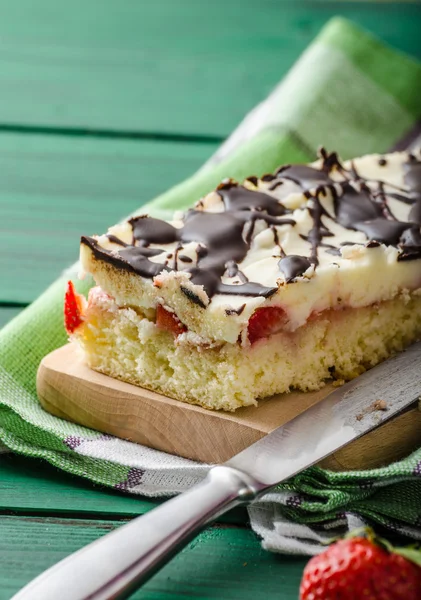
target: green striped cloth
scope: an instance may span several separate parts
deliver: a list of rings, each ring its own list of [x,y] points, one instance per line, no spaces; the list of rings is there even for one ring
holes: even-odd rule
[[[228,176],[239,178],[271,171],[284,162],[313,161],[318,145],[337,151],[345,158],[372,152],[383,152],[411,136],[421,115],[421,68],[418,63],[388,47],[343,19],[333,19],[323,30],[269,97],[251,112],[210,161],[195,175],[147,205],[148,212],[162,217],[176,209],[188,206]],[[40,457],[64,470],[124,491],[152,496],[178,493],[201,479],[207,471],[206,466],[104,435],[53,417],[42,410],[37,400],[35,383],[37,367],[43,356],[67,341],[62,322],[63,293],[68,273],[0,332],[0,439],[6,448],[28,456]],[[354,473],[332,473],[312,467],[250,508],[251,525],[262,537],[265,548],[280,551],[310,553],[318,552],[323,541],[363,522],[375,523],[413,538],[421,538],[421,450],[401,462],[376,470]],[[78,282],[79,291],[88,285]]]

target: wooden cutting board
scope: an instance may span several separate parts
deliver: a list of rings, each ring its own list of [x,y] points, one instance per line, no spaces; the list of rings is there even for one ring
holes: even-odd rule
[[[38,369],[37,386],[40,401],[45,410],[57,416],[115,436],[188,458],[211,463],[223,462],[277,427],[286,422],[326,396],[334,387],[330,385],[317,392],[282,394],[259,402],[259,406],[242,408],[233,413],[207,410],[197,406],[187,404],[106,376],[92,370],[85,365],[74,345],[69,344],[45,356]],[[421,444],[421,414],[417,401],[403,413],[319,463],[323,467],[334,470],[349,470],[373,468],[402,458]]]

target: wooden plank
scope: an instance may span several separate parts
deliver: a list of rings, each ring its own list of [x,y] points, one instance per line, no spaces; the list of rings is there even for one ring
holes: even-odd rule
[[[140,590],[132,596],[133,600],[181,599],[188,596],[206,599],[235,600],[277,599],[296,600],[300,578],[307,559],[270,554],[262,549],[255,535],[250,530],[231,528],[211,528],[199,535],[181,554],[177,556]],[[90,521],[49,518],[29,518],[1,517],[0,522],[0,600],[7,600],[19,589],[39,573],[74,551],[105,534],[121,524],[114,521]]]
[[[154,2],[121,2],[114,0],[77,0],[59,5],[53,0],[24,0],[12,3],[1,0],[0,5],[0,113],[2,123],[15,124],[78,127],[225,136],[257,102],[261,100],[282,77],[330,17],[337,15],[348,17],[400,49],[421,56],[419,41],[420,5],[385,3],[380,10],[377,2],[296,1],[252,0],[239,4],[237,0],[219,0],[203,3],[192,0],[158,0]]]
[[[9,321],[14,317],[21,312],[22,308],[18,307],[10,307],[0,306],[0,328],[2,327]]]
[[[143,514],[159,504],[160,500],[126,494],[95,484],[85,479],[68,474],[42,461],[26,458],[11,454],[0,454],[0,514],[11,511],[24,515],[42,515],[53,514],[67,517],[114,518],[128,518]],[[220,520],[224,522],[243,524],[248,520],[246,508],[240,507],[223,516]]]
[[[81,233],[100,233],[119,219],[194,172],[216,148],[217,144],[127,140],[115,140],[77,137],[10,134],[5,134],[0,137],[0,170],[2,174],[0,189],[0,301],[30,302],[56,277],[78,258],[78,243]]]

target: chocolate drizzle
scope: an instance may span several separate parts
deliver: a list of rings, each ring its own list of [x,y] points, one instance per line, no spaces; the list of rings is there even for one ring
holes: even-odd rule
[[[225,211],[250,211],[254,210],[265,211],[268,215],[275,216],[281,216],[285,214],[289,211],[272,196],[258,191],[252,191],[231,181],[220,185],[217,190],[224,203]]]
[[[153,278],[163,271],[171,270],[164,264],[150,261],[144,253],[147,252],[151,257],[151,251],[156,255],[162,252],[155,249],[148,250],[148,248],[131,246],[117,252],[109,251],[101,247],[95,239],[87,236],[82,236],[81,243],[86,245],[91,248],[93,254],[96,259],[103,260],[124,269],[138,274],[146,278]]]
[[[342,187],[343,192],[340,196],[334,195],[334,207],[336,219],[340,225],[348,229],[356,229],[355,224],[382,217],[383,213],[381,205],[374,202],[369,193],[368,189],[358,191],[346,182]]]
[[[111,234],[107,234],[107,237],[110,242],[114,243],[123,247],[127,247],[130,245],[126,243],[119,238]]]
[[[133,240],[165,245],[177,241],[177,233],[175,228],[170,224],[164,221],[143,215],[142,216],[131,218],[129,222],[133,229]]]
[[[206,305],[200,297],[196,294],[189,288],[187,288],[184,286],[180,286],[180,288],[183,294],[190,300],[195,304],[199,305],[202,308],[206,308]]]
[[[173,271],[181,268],[189,274],[192,283],[203,287],[208,297],[219,294],[269,297],[277,291],[277,287],[267,287],[247,279],[238,266],[245,258],[250,248],[257,225],[273,230],[274,244],[280,247],[279,270],[287,283],[293,282],[312,266],[318,268],[320,248],[329,254],[340,255],[340,248],[326,242],[324,238],[333,236],[325,221],[333,219],[344,228],[362,232],[367,238],[366,248],[383,244],[397,247],[400,253],[397,260],[410,260],[421,259],[421,162],[411,154],[403,165],[405,189],[400,189],[380,182],[366,181],[358,174],[354,164],[348,171],[341,165],[335,152],[330,154],[322,149],[320,155],[322,160],[319,168],[302,165],[287,165],[277,170],[275,175],[267,174],[262,179],[273,193],[284,181],[292,181],[308,199],[307,208],[313,224],[307,234],[300,236],[310,244],[310,256],[286,255],[279,242],[281,232],[278,228],[284,225],[295,226],[290,210],[273,195],[259,190],[251,190],[231,180],[223,182],[216,190],[225,209],[220,212],[192,209],[185,213],[179,228],[165,221],[143,215],[129,220],[133,233],[132,244],[127,244],[110,233],[107,238],[121,248],[110,251],[101,247],[94,238],[83,237],[82,242],[91,248],[95,257],[136,273],[146,278],[153,278],[164,271]],[[397,221],[389,206],[389,198],[411,205],[406,221]],[[182,292],[193,302],[205,308],[205,302],[188,286],[183,285]],[[188,243],[195,243],[196,261],[180,252]],[[326,212],[323,201],[329,194],[333,199],[333,215]],[[171,262],[163,247],[169,244],[177,245],[171,251]],[[336,181],[331,177],[332,171],[341,174],[341,181]],[[222,283],[222,276],[238,280],[231,283]],[[250,176],[249,181],[257,187],[258,179]],[[149,259],[161,254],[163,258],[158,262]],[[202,200],[196,208],[205,206]],[[383,165],[383,159],[379,159],[379,164]]]
[[[401,236],[412,224],[408,223],[378,218],[370,221],[363,221],[355,223],[355,229],[361,231],[371,240],[379,242],[388,245],[397,245]]]
[[[313,225],[306,238],[311,244],[311,249],[310,262],[318,266],[318,249],[323,243],[323,237],[334,235],[323,225],[322,216],[328,216],[320,201],[319,192],[324,193],[324,189],[320,188],[315,194],[312,206],[308,207],[309,212],[313,219]]]
[[[244,309],[246,306],[246,304],[242,304],[241,306],[236,309],[230,308],[232,309],[225,309],[225,312],[227,316],[233,315],[237,315],[237,316],[241,315],[244,310]]]
[[[278,264],[280,270],[284,275],[285,279],[287,283],[293,282],[298,277],[303,275],[311,265],[311,261],[307,258],[303,256],[295,255],[288,255],[280,260]]]
[[[286,179],[295,183],[304,191],[323,185],[328,185],[333,183],[325,169],[319,170],[306,165],[287,165],[279,168],[276,172],[276,181],[273,182],[269,189],[274,190]]]
[[[215,293],[268,297],[277,291],[277,287],[267,287],[257,283],[249,283],[246,277],[238,269],[237,263],[244,259],[250,247],[255,223],[260,220],[272,225],[295,224],[294,220],[280,217],[290,212],[273,197],[267,194],[252,191],[231,182],[219,186],[218,191],[225,206],[225,212],[213,213],[192,209],[185,214],[182,227],[177,228],[167,222],[145,216],[133,217],[129,222],[133,230],[133,246],[111,253],[104,251],[104,259],[115,264],[122,262],[123,268],[129,268],[144,277],[154,277],[164,270],[177,270],[177,256],[183,245],[192,242],[198,243],[197,251],[197,266],[186,269],[195,285],[202,285],[208,296],[212,297]],[[148,261],[147,257],[164,253],[162,249],[145,248],[145,244],[164,244],[177,243],[172,266],[159,262]],[[241,284],[223,284],[221,278],[227,269],[227,265],[236,265],[235,270],[231,277],[238,275]],[[93,239],[84,238],[82,242],[92,246]],[[95,252],[102,252],[96,243]]]

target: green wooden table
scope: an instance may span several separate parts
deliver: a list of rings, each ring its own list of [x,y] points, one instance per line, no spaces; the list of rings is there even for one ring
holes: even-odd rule
[[[105,227],[196,170],[248,111],[272,89],[326,21],[335,14],[345,15],[381,36],[386,41],[421,58],[420,28],[421,6],[418,2],[347,2],[291,0],[212,0],[165,0],[126,2],[119,0],[76,0],[67,3],[54,0],[0,1],[0,327],[26,306],[76,257],[79,233],[102,232]],[[131,497],[100,488],[40,462],[6,454],[0,456],[0,600],[6,600],[33,577],[63,557],[129,519],[156,506],[156,501]],[[264,551],[248,526],[246,510],[240,509],[205,531],[140,591],[133,598],[271,598],[296,599],[305,559],[273,555]]]

